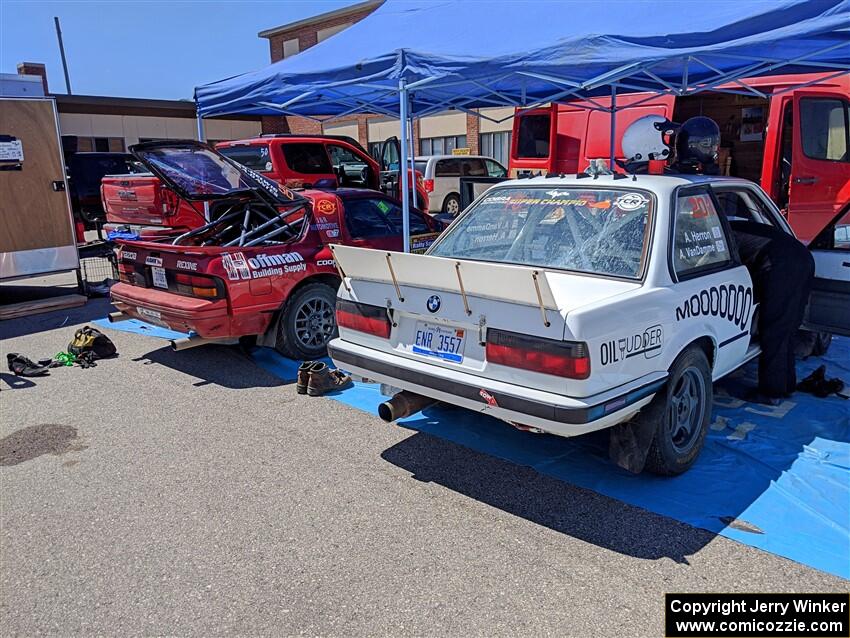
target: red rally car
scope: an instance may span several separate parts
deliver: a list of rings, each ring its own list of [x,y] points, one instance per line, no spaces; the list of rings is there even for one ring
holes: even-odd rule
[[[176,349],[211,342],[233,342],[241,337],[258,336],[287,356],[303,360],[323,355],[328,341],[336,335],[335,300],[340,277],[328,245],[334,243],[390,250],[402,250],[402,211],[397,201],[379,192],[365,189],[311,190],[293,191],[195,141],[148,142],[131,147],[131,152],[184,201],[207,203],[211,222],[173,238],[156,241],[118,241],[120,282],[112,287],[111,300],[119,312],[110,316],[112,320],[134,318],[194,335],[172,343]],[[411,246],[414,251],[425,251],[442,228],[439,222],[417,211],[410,211]]]

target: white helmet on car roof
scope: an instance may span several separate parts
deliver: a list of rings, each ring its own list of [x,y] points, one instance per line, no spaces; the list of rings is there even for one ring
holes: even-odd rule
[[[621,141],[626,163],[646,163],[652,160],[666,160],[670,156],[671,150],[669,145],[665,140],[665,134],[670,134],[675,131],[675,126],[664,117],[657,115],[648,115],[635,120],[626,130]]]

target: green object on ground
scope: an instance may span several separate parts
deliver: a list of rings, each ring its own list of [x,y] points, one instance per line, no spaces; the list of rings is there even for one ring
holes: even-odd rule
[[[65,366],[73,366],[76,361],[76,356],[68,352],[63,351],[56,354],[53,360],[60,363]]]

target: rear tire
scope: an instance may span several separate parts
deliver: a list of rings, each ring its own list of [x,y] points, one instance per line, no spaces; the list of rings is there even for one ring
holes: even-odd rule
[[[671,366],[667,384],[637,418],[650,420],[656,423],[655,432],[646,461],[646,469],[655,474],[671,476],[683,473],[693,465],[704,444],[712,411],[713,391],[710,368],[705,352],[697,346],[692,346],[680,354]]]
[[[296,360],[310,360],[320,358],[327,353],[327,343],[338,334],[335,318],[336,291],[328,285],[316,282],[308,284],[297,290],[286,301],[280,313],[278,321],[275,349],[283,355]]]
[[[444,200],[442,208],[443,212],[451,215],[455,217],[460,213],[461,207],[460,196],[455,193],[451,193]]]

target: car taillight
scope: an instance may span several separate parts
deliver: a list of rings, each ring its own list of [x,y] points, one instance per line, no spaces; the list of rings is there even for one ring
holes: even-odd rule
[[[187,295],[206,298],[219,298],[220,292],[217,278],[200,275],[191,275],[183,273],[174,273],[173,278],[176,288],[176,292]]]
[[[429,193],[433,192],[434,188],[434,180],[432,179],[425,179],[423,183],[425,191]]]
[[[127,283],[133,283],[132,278],[132,274],[129,268],[123,261],[119,260],[117,266],[119,277],[119,281]]]
[[[486,358],[488,362],[563,377],[577,379],[587,379],[590,375],[590,358],[586,343],[557,341],[492,329],[487,329]]]
[[[338,326],[370,334],[384,338],[389,338],[391,329],[390,323],[386,308],[344,300],[337,300],[336,309],[336,316]]]

